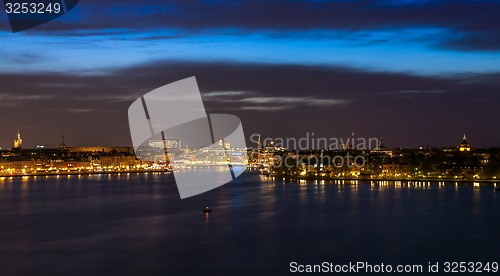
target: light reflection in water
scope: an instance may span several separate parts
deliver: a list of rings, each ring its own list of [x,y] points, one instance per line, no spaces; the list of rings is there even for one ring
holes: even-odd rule
[[[286,185],[297,183],[300,186],[305,188],[308,187],[321,190],[322,186],[329,185],[334,185],[338,186],[337,193],[347,189],[354,191],[358,190],[362,185],[369,185],[371,190],[400,189],[410,188],[428,190],[433,189],[437,189],[441,190],[451,186],[456,191],[462,187],[472,187],[477,190],[482,187],[498,188],[499,184],[496,182],[491,182],[443,181],[438,181],[434,182],[432,181],[410,180],[359,180],[355,179],[349,180],[338,179],[330,180],[308,180],[304,179],[290,180],[289,179],[285,180],[267,177],[260,175],[260,180],[271,180],[273,188],[278,183]]]

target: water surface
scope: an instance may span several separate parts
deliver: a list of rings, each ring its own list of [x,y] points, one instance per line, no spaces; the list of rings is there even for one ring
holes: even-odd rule
[[[0,266],[2,275],[157,275],[188,274],[192,275],[283,274],[289,272],[289,263],[293,261],[305,264],[316,264],[326,261],[340,263],[352,261],[383,262],[387,264],[426,264],[430,261],[500,261],[498,256],[500,241],[500,193],[494,193],[494,184],[415,183],[411,184],[397,182],[375,183],[368,181],[331,181],[291,182],[277,181],[252,173],[246,173],[231,183],[202,195],[180,200],[171,174],[135,174],[12,178],[0,178]],[[200,211],[207,204],[213,211],[208,217]]]

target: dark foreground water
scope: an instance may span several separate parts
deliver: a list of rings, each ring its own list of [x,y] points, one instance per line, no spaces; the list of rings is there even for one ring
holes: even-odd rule
[[[494,192],[493,184],[458,184],[423,183],[410,185],[396,182],[372,184],[368,181],[352,182],[317,182],[285,183],[265,178],[253,173],[246,173],[234,182],[202,195],[180,201],[172,175],[154,174],[138,174],[13,178],[0,178],[0,275],[213,275],[284,274],[289,271],[289,263],[293,261],[303,264],[318,264],[324,261],[339,263],[362,261],[390,264],[425,264],[440,261],[500,261],[500,192]],[[207,217],[200,210],[208,204],[214,211]]]

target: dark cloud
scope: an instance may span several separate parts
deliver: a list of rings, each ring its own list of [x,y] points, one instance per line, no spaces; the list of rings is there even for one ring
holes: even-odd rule
[[[184,30],[184,35],[200,32],[207,34],[214,30],[246,33],[256,31],[294,32],[308,30],[340,30],[351,31],[432,27],[449,30],[452,34],[448,37],[436,37],[434,45],[458,50],[475,51],[497,51],[500,47],[500,16],[500,1],[287,1],[283,0],[261,1],[240,0],[234,1],[144,1],[140,2],[87,0],[81,2],[75,9],[60,19],[28,31],[28,33],[48,32],[54,34],[78,33],[82,35],[114,34],[149,31],[168,28]],[[165,39],[165,36],[152,36],[148,39]],[[10,29],[4,20],[3,29]]]
[[[140,65],[96,75],[40,74],[0,74],[0,98],[11,104],[4,104],[0,110],[0,117],[5,118],[0,137],[0,146],[9,147],[16,130],[19,127],[28,146],[39,144],[57,145],[64,130],[69,145],[131,145],[127,117],[128,106],[139,96],[165,84],[195,75],[209,113],[229,113],[237,115],[243,120],[245,134],[259,133],[271,137],[301,137],[308,131],[315,132],[316,137],[348,137],[355,133],[357,137],[384,137],[387,144],[395,146],[440,145],[453,145],[459,141],[462,133],[466,131],[473,145],[486,146],[498,146],[500,131],[496,127],[500,112],[497,106],[500,99],[500,79],[498,75],[459,75],[443,77],[429,77],[390,73],[357,71],[353,69],[311,66],[272,65],[237,63],[192,63],[167,61]]]

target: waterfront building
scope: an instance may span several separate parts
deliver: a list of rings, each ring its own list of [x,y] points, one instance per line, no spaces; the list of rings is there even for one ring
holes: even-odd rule
[[[22,174],[31,173],[35,168],[35,160],[31,159],[23,159],[16,157],[13,158],[5,159],[0,160],[0,173],[15,174]]]
[[[135,156],[136,155],[103,155],[105,156],[100,156],[99,161],[100,159],[100,167],[104,169],[125,169],[132,168],[137,164],[137,160]]]
[[[403,176],[408,176],[409,172],[409,168],[408,164],[402,163],[392,163],[388,164],[382,164],[382,176],[396,177]]]

